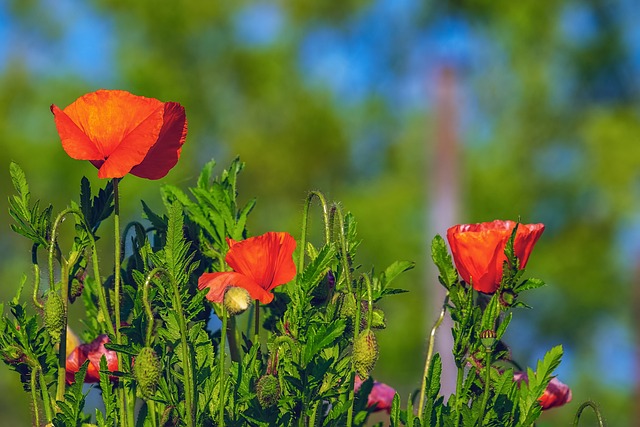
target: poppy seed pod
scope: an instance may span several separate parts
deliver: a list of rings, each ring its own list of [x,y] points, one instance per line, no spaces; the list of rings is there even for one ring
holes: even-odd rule
[[[356,371],[363,380],[369,377],[371,372],[375,366],[378,358],[378,344],[374,333],[369,329],[365,329],[354,342],[353,347],[353,360]]]
[[[251,304],[252,300],[250,294],[246,289],[239,287],[231,286],[225,291],[224,298],[223,302],[228,314],[234,316],[242,313],[247,310]]]
[[[136,356],[133,372],[137,382],[141,395],[145,398],[150,398],[155,394],[156,388],[161,376],[162,369],[162,365],[157,355],[153,349],[149,347],[143,347],[137,357]]]
[[[280,385],[278,380],[273,374],[265,374],[258,381],[256,388],[257,397],[260,404],[264,409],[270,407],[276,404],[280,397],[281,393]]]
[[[57,292],[50,291],[47,296],[44,306],[44,326],[52,338],[52,342],[56,343],[59,341],[61,332],[65,326],[66,320],[66,315],[62,299]]]

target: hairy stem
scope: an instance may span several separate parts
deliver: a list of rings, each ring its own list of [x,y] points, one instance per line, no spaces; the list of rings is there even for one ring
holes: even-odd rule
[[[225,342],[223,337],[220,342],[219,354],[220,360],[219,387],[220,393],[218,401],[219,401],[219,418],[218,427],[224,427],[224,414],[225,406],[224,404],[225,392],[224,388],[225,384]],[[227,327],[228,313],[225,304],[222,304],[222,331],[226,331]]]
[[[68,299],[68,264],[63,260],[61,275],[61,297],[63,304],[63,326],[60,334],[60,338],[58,354],[58,373],[57,392],[56,397],[58,401],[63,401],[66,388],[66,339],[67,333]]]
[[[302,231],[300,241],[300,253],[298,261],[298,273],[302,272],[304,268],[304,256],[306,249],[307,227],[310,206],[314,197],[318,198],[321,204],[323,212],[325,235],[325,243],[329,243],[330,239],[330,228],[328,208],[324,195],[318,191],[311,191],[307,197],[303,210]]]
[[[588,400],[580,405],[576,413],[573,423],[573,427],[577,427],[581,416],[583,411],[587,408],[591,408],[594,412],[596,416],[598,423],[598,427],[604,427],[605,423],[602,415],[599,408],[595,402]]]
[[[440,326],[444,319],[449,298],[449,295],[447,291],[440,314],[430,332],[428,348],[422,381],[422,386],[420,392],[418,411],[419,418],[422,420],[424,406],[424,402],[426,390],[426,384],[427,376],[429,371],[434,349],[436,331]]]

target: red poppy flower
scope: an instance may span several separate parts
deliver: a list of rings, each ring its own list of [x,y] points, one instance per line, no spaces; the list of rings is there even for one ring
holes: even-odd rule
[[[390,412],[393,400],[396,393],[395,389],[383,383],[376,381],[374,381],[373,387],[368,395],[367,406],[369,408],[374,408],[374,412],[385,410],[389,414]],[[363,381],[356,375],[354,386],[354,390],[357,392],[360,388]]]
[[[543,410],[550,409],[554,407],[558,407],[570,402],[572,399],[572,393],[569,387],[554,377],[551,380],[543,394],[538,400],[540,403]],[[518,372],[514,374],[514,379],[517,383],[523,381],[528,382],[527,374],[523,372]]]
[[[295,239],[289,234],[284,232],[268,232],[268,233],[241,241],[227,239],[229,247],[225,260],[234,271],[230,272],[204,273],[198,280],[198,289],[210,288],[206,298],[213,302],[222,303],[226,288],[232,286],[245,288],[249,293],[252,299],[256,299],[265,304],[270,303],[273,298],[272,289],[288,282],[296,276],[296,269],[292,256],[296,243]]]
[[[187,123],[184,109],[180,104],[173,102],[164,103],[156,99],[137,96],[123,90],[99,90],[80,97],[63,110],[52,104],[51,109],[63,148],[70,157],[81,160],[88,160],[99,169],[98,174],[99,178],[120,178],[129,173],[146,179],[158,179],[164,177],[177,162],[187,133]]]
[[[502,277],[503,263],[506,259],[504,252],[505,247],[516,223],[512,221],[495,220],[487,223],[455,225],[447,230],[447,237],[453,256],[454,261],[460,275],[465,282],[471,283],[475,290],[486,293],[494,293],[498,288]],[[514,243],[515,253],[520,262],[520,270],[525,267],[534,245],[544,230],[544,224],[519,224]]]
[[[104,345],[109,342],[108,336],[104,334],[99,336],[90,343],[81,344],[72,351],[67,358],[66,363],[66,380],[67,384],[72,384],[75,380],[75,375],[80,369],[86,360],[90,360],[84,382],[87,383],[97,383],[100,379],[100,361],[103,354],[106,358],[109,371],[113,372],[118,370],[117,353],[106,349]]]

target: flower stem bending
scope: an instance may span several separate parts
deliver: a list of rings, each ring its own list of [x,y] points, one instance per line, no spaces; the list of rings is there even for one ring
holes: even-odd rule
[[[219,399],[219,418],[218,427],[224,427],[224,415],[225,403],[224,405],[225,392],[224,388],[225,384],[225,348],[225,342],[223,337],[220,342],[219,354],[220,358],[219,388],[220,392]],[[227,327],[228,315],[226,307],[224,303],[221,304],[222,308],[222,331],[226,331]],[[221,335],[222,338],[224,335]],[[257,310],[257,303],[256,308]]]
[[[594,412],[596,416],[598,423],[598,427],[605,427],[605,423],[601,413],[598,407],[594,401],[588,400],[580,405],[576,413],[573,423],[573,427],[577,427],[581,416],[583,411],[589,406]]]
[[[447,291],[439,316],[431,330],[429,338],[428,350],[426,357],[421,389],[418,410],[418,415],[422,422],[422,414],[424,407],[424,403],[426,388],[426,382],[433,354],[435,341],[435,335],[437,330],[443,322],[446,312],[447,305],[449,300],[449,295]]]

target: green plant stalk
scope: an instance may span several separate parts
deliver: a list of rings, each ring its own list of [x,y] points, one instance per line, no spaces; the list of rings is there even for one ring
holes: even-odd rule
[[[156,267],[150,271],[146,278],[143,288],[143,297],[142,299],[145,312],[147,319],[147,324],[145,338],[145,346],[150,347],[151,345],[151,340],[153,332],[154,322],[153,312],[150,304],[148,300],[148,295],[150,286],[153,278],[157,273],[162,272],[166,273],[166,270],[160,267]]]
[[[350,365],[350,376],[349,399],[351,403],[348,410],[347,419],[347,427],[351,427],[353,422],[353,415],[355,399],[355,391],[354,387],[355,383],[355,375],[357,375],[352,357]],[[360,333],[361,302],[359,298],[359,288],[356,291],[356,315],[353,328],[354,329],[353,342],[357,339]],[[346,263],[346,257],[345,260]]]
[[[114,298],[114,310],[115,316],[114,335],[117,344],[121,346],[122,342],[120,331],[121,322],[120,303],[120,258],[121,254],[120,237],[120,228],[119,219],[120,215],[119,202],[119,178],[113,178],[114,204]],[[126,426],[132,427],[135,425],[132,421],[133,414],[128,414],[128,401],[133,398],[131,397],[124,380],[122,385],[118,390],[118,404],[120,411],[120,421]],[[124,368],[122,356],[120,352],[116,352],[117,359],[119,370]]]
[[[363,275],[367,289],[367,304],[368,309],[367,316],[367,328],[371,328],[372,323],[373,319],[373,308],[372,287],[372,283],[370,277],[365,274]]]
[[[460,424],[460,396],[461,390],[463,386],[464,373],[464,369],[462,367],[458,367],[457,374],[456,389],[455,412],[455,426],[458,427]]]
[[[581,416],[583,411],[589,406],[594,412],[596,416],[598,423],[598,427],[604,427],[605,423],[601,413],[598,407],[594,401],[588,400],[580,405],[576,413],[573,423],[573,427],[577,427]]]
[[[230,353],[231,360],[235,362],[240,362],[241,358],[237,342],[237,338],[236,334],[237,332],[236,321],[235,316],[231,316],[228,320],[229,323],[226,332]]]
[[[100,275],[97,246],[93,235],[89,229],[88,225],[83,221],[82,222],[89,236],[92,255],[92,262],[93,274],[97,289],[100,308],[103,316],[103,321],[107,326],[107,331],[113,336],[115,336],[115,328],[110,316],[109,309],[106,297],[106,292],[102,283]]]
[[[40,269],[37,260],[37,251],[38,245],[34,244],[32,248],[32,261],[34,272],[34,287],[32,297],[34,305],[39,309],[43,309],[44,305],[39,301],[38,296],[40,284]]]
[[[220,393],[218,401],[219,403],[219,418],[218,427],[224,427],[224,414],[225,406],[224,404],[225,392],[224,388],[225,384],[225,344],[224,339],[221,339],[219,352],[220,360],[219,387]],[[222,307],[222,329],[224,332],[227,328],[228,313],[225,305],[223,302]]]
[[[150,416],[151,427],[157,427],[157,417],[155,405],[155,401],[150,399],[148,400],[147,401],[147,406],[149,410],[149,418]]]
[[[259,320],[259,300],[254,300],[254,345],[260,345],[259,342],[260,318]]]
[[[47,386],[46,381],[42,373],[41,367],[38,367],[37,373],[40,384],[40,388],[42,396],[44,410],[46,419],[49,424],[52,420],[53,416],[51,406],[51,400]]]
[[[298,273],[302,272],[304,268],[304,255],[306,250],[307,226],[309,215],[309,211],[311,203],[314,197],[317,197],[321,204],[323,212],[325,235],[325,243],[329,243],[330,239],[330,226],[328,208],[324,195],[318,191],[311,191],[308,195],[303,209],[302,230],[300,241],[300,255],[298,261]]]
[[[431,330],[429,340],[428,349],[426,357],[425,364],[419,401],[418,412],[419,419],[423,422],[423,415],[427,376],[429,371],[434,349],[436,332],[442,323],[444,319],[449,298],[448,291],[445,296],[444,302],[439,316]]]
[[[61,297],[63,304],[63,326],[60,334],[60,338],[58,354],[58,374],[56,399],[60,401],[64,401],[64,396],[66,389],[66,345],[67,327],[68,305],[68,265],[65,260],[62,262],[61,281]]]
[[[34,425],[38,426],[40,425],[39,412],[37,392],[36,381],[37,371],[33,370],[31,374],[30,382],[32,402],[33,407],[34,419]]]
[[[340,239],[340,247],[343,266],[347,288],[349,292],[352,292],[351,274],[350,267],[348,260],[348,254],[344,228],[344,217],[339,205],[334,204],[332,207],[335,211],[338,218],[338,224],[340,228],[339,241]]]
[[[491,381],[491,367],[492,359],[491,361],[492,353],[492,348],[486,348],[485,353],[485,379],[483,399],[482,402],[479,421],[479,425],[482,426],[485,413],[489,398]]]
[[[183,309],[178,286],[174,278],[171,278],[171,285],[173,289],[174,297],[174,307],[177,312],[177,316],[178,320],[181,337],[181,343],[182,357],[184,365],[184,381],[185,403],[187,409],[186,426],[193,427],[195,420],[194,392],[193,371],[191,357],[191,353],[189,349],[187,337],[188,336]]]

